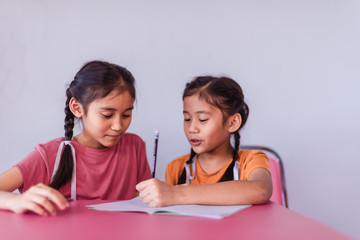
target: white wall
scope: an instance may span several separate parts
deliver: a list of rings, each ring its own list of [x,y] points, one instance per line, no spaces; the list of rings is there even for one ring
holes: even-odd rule
[[[158,175],[163,180],[166,164],[172,159],[188,152],[189,148],[182,130],[182,105],[181,96],[185,83],[200,74],[227,75],[236,79],[243,88],[250,107],[250,119],[242,134],[243,144],[261,144],[276,149],[283,158],[285,168],[290,208],[302,214],[318,220],[344,233],[360,238],[359,220],[360,212],[358,201],[360,197],[359,178],[360,114],[360,72],[360,2],[335,0],[301,1],[280,0],[276,1],[120,1],[116,0],[98,1],[24,1],[0,0],[0,152],[0,172],[4,171],[20,160],[34,148],[35,144],[63,135],[63,112],[66,86],[83,63],[90,60],[99,59],[117,63],[130,69],[137,79],[138,100],[133,122],[130,130],[140,135],[147,143],[149,163],[152,163],[153,137],[156,128],[160,131]]]

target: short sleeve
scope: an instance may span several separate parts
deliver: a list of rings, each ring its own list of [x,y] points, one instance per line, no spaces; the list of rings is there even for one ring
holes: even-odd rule
[[[50,179],[48,167],[45,163],[43,157],[37,149],[35,149],[30,153],[21,161],[15,165],[20,171],[23,177],[24,181],[23,185],[18,189],[21,193],[29,189],[30,187],[39,183],[43,183],[47,185],[50,183]]]
[[[260,151],[254,150],[242,150],[240,153],[240,179],[243,180],[248,180],[250,175],[252,171],[258,168],[263,168],[270,172],[269,167],[269,163],[268,158],[266,154]]]

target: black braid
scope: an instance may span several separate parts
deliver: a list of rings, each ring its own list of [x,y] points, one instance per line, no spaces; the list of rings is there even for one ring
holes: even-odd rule
[[[240,144],[240,135],[238,131],[237,131],[232,134],[234,134],[234,138],[235,140],[234,146],[233,161],[236,161],[238,157],[239,148]]]
[[[70,145],[65,145],[65,147],[61,156],[61,157],[58,169],[50,185],[52,187],[56,189],[59,189],[69,181],[72,177],[73,169],[74,167],[72,153]],[[67,98],[65,105],[65,122],[64,126],[65,132],[65,140],[71,140],[73,134],[74,120],[75,116],[73,114],[70,110],[69,103],[72,97],[72,95],[69,87],[66,92]]]
[[[228,167],[225,172],[221,179],[220,178],[219,182],[231,181],[234,180],[233,168],[235,164],[235,161],[233,160]]]
[[[192,160],[196,154],[192,148],[191,147],[191,151],[190,156],[187,162],[189,164],[193,163],[192,162]]]
[[[226,170],[224,174],[220,180],[219,182],[230,181],[234,180],[233,169],[235,163],[238,157],[239,148],[240,144],[240,135],[238,131],[234,132],[234,134],[233,132],[235,141],[234,146],[233,159],[231,163]]]
[[[240,129],[244,126],[247,121],[249,114],[249,109],[248,105],[244,102],[243,103],[241,106],[240,110],[238,112],[241,116],[242,120],[241,118],[241,125],[239,129]]]
[[[68,88],[66,92],[67,98],[64,111],[65,113],[65,117],[64,122],[65,122],[64,126],[65,134],[65,140],[71,140],[72,136],[73,136],[74,120],[75,117],[71,111],[69,105],[70,99],[71,101],[72,95],[70,89]]]
[[[186,174],[185,167],[184,167],[182,172],[178,180],[177,185],[186,183]],[[196,154],[192,148],[191,147],[191,151],[190,156],[187,162],[185,163],[187,164],[191,164],[192,162],[192,160]]]

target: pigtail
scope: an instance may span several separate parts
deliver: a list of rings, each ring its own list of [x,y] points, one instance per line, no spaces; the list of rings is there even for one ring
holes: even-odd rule
[[[244,126],[248,118],[249,114],[249,109],[248,105],[243,101],[244,97],[241,90],[240,94],[241,93],[239,100],[240,109],[238,112],[241,116],[241,124],[239,128],[236,132],[233,133],[235,142],[234,143],[234,151],[233,160],[236,161],[238,156],[238,154],[240,147],[240,132],[239,134],[240,129]]]
[[[177,185],[184,184],[186,183],[186,172],[185,167],[184,167],[182,172],[178,180]],[[196,154],[192,148],[191,147],[191,151],[190,156],[187,162],[186,163],[186,164],[190,164],[192,163],[192,159],[194,158]]]
[[[73,113],[71,111],[69,105],[72,95],[70,89],[68,88],[66,92],[67,98],[64,111],[65,113],[65,117],[64,122],[65,122],[64,126],[65,134],[65,140],[71,140],[71,139],[73,135],[74,121],[75,117]]]
[[[249,109],[248,105],[244,102],[243,101],[243,95],[242,97],[242,101],[243,103],[239,112],[241,116],[242,120],[241,125],[239,129],[240,129],[244,126],[247,121],[249,114]]]
[[[51,182],[50,186],[56,189],[60,189],[64,185],[71,179],[74,165],[73,160],[71,148],[70,144],[65,144],[63,152],[61,156],[59,166],[57,171],[53,178],[52,182]],[[65,140],[70,141],[73,135],[74,119],[75,117],[71,111],[69,105],[70,100],[72,97],[72,95],[69,87],[66,92],[67,98],[65,106],[65,122],[64,126],[65,132]]]
[[[234,139],[235,141],[234,146],[233,161],[236,161],[238,157],[238,154],[240,146],[240,135],[238,131],[237,131],[233,133],[234,135]]]
[[[187,164],[191,164],[192,163],[192,159],[194,158],[196,154],[192,148],[191,147],[191,151],[190,156],[187,162]]]

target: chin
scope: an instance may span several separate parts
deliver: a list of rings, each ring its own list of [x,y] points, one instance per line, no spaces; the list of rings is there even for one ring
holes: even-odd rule
[[[104,144],[104,146],[109,147],[107,148],[115,146],[118,142],[119,141],[113,141],[111,142],[106,143],[108,144]]]
[[[193,151],[198,155],[204,153],[202,152],[205,152],[200,149],[197,149],[196,146],[194,150],[194,147],[192,147]]]
[[[102,142],[98,142],[99,146],[98,149],[103,149],[111,147],[115,145],[115,143]]]

